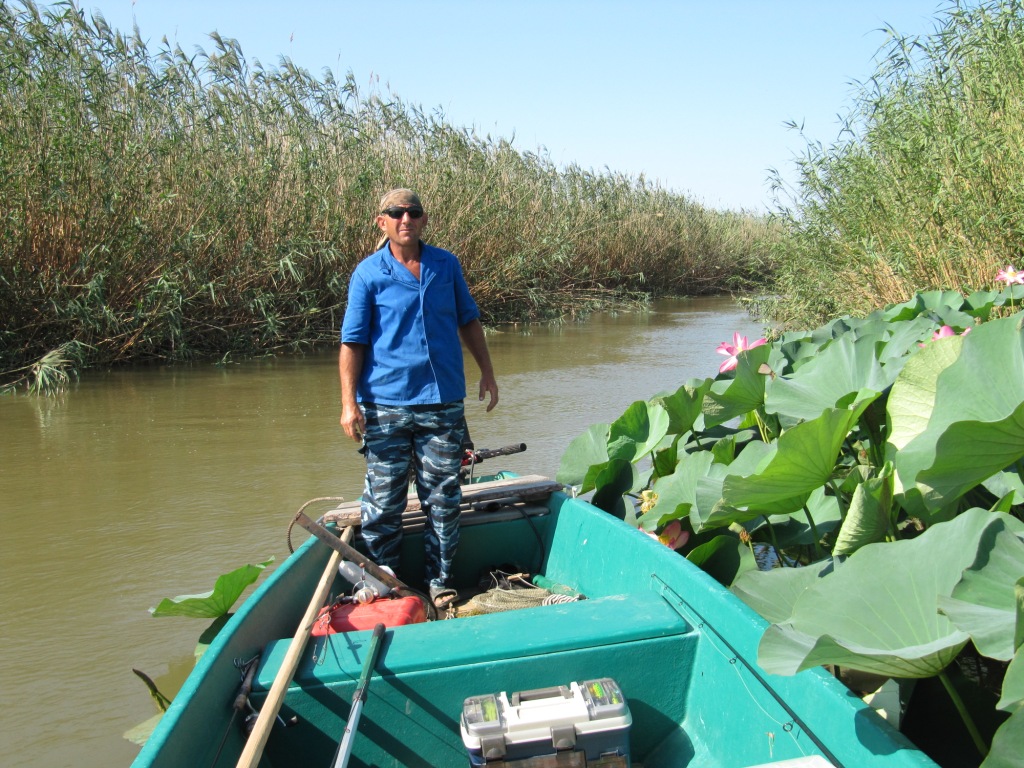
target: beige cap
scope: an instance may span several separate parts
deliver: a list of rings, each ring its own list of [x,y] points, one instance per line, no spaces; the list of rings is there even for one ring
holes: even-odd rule
[[[418,197],[412,190],[405,188],[397,188],[386,193],[381,199],[379,210],[383,211],[390,207],[399,206],[415,206],[421,208],[423,207]]]

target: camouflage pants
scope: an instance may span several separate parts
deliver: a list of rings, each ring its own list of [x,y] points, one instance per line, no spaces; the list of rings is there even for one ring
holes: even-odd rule
[[[361,506],[362,535],[372,560],[397,570],[402,536],[401,519],[405,509],[411,471],[415,476],[417,494],[427,521],[424,536],[425,575],[429,586],[447,586],[451,577],[452,561],[458,544],[461,494],[459,471],[463,454],[462,444],[465,428],[463,402],[418,406],[391,406],[362,403],[362,408],[366,421],[362,451],[367,459],[367,472]]]

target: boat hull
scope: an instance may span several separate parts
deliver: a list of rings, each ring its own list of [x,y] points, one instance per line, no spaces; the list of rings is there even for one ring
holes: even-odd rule
[[[789,677],[769,676],[756,665],[757,646],[766,623],[710,577],[668,548],[584,501],[555,492],[546,502],[546,514],[463,527],[455,576],[466,586],[491,569],[509,567],[539,573],[586,594],[589,600],[392,628],[386,635],[360,719],[351,766],[466,766],[469,762],[458,724],[465,697],[554,686],[599,677],[613,677],[626,695],[633,720],[629,735],[632,760],[648,768],[687,766],[745,767],[817,755],[834,765],[926,766],[935,764],[822,669]],[[245,742],[230,708],[240,680],[232,660],[263,653],[250,702],[261,707],[331,550],[312,538],[268,578],[214,640],[137,759],[136,767],[234,765]],[[280,713],[291,726],[276,725],[264,751],[262,766],[330,765],[345,726],[371,632],[359,631],[314,638],[308,643]],[[403,566],[414,574],[422,563],[420,537],[409,534],[404,542]]]

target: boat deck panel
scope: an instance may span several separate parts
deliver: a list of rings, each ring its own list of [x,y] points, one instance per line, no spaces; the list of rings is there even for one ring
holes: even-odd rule
[[[534,689],[612,675],[626,693],[634,718],[630,739],[637,754],[644,754],[680,728],[700,636],[665,600],[652,591],[401,627],[388,631],[371,683],[360,731],[364,762],[369,765],[465,766],[468,758],[459,733],[459,717],[465,697],[487,693]],[[343,728],[371,635],[369,630],[331,636],[327,642],[311,643],[289,689],[281,714],[287,719],[295,716],[298,725],[276,731],[267,748],[272,764],[301,749],[314,764],[328,764]],[[252,701],[259,708],[276,668],[289,643],[286,639],[269,644],[254,686]],[[679,752],[694,753],[684,736]],[[388,729],[373,725],[378,718],[389,722]],[[423,751],[413,755],[407,745],[418,744]],[[672,673],[665,673],[670,658]]]
[[[440,667],[492,662],[504,659],[525,657],[688,634],[693,629],[663,598],[652,592],[607,597],[500,613],[397,627],[388,632],[377,669],[380,674],[403,674]],[[311,643],[294,678],[297,685],[324,684],[358,679],[370,631],[335,634]],[[268,643],[261,668],[254,683],[254,691],[268,690],[273,682],[273,675],[287,651],[291,640],[285,639]]]

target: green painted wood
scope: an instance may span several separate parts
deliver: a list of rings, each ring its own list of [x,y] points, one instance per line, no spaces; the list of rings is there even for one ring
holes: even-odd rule
[[[756,649],[766,623],[708,576],[656,541],[582,501],[556,493],[547,503],[551,514],[526,520],[508,520],[465,528],[455,567],[457,580],[466,587],[495,565],[509,562],[580,590],[592,598],[586,602],[396,628],[388,634],[363,714],[352,765],[467,766],[457,722],[466,696],[551,686],[599,676],[613,676],[626,694],[634,720],[630,736],[633,760],[647,768],[698,766],[736,768],[823,753],[838,765],[894,768],[935,765],[822,670],[790,677],[768,676],[756,666]],[[229,718],[238,676],[230,660],[267,648],[255,687],[266,687],[302,607],[325,563],[328,549],[311,540],[269,577],[217,637],[135,763],[139,766],[209,766]],[[370,632],[355,632],[310,644],[281,710],[284,717],[298,716],[297,726],[273,731],[265,752],[265,765],[280,767],[328,764],[346,719]],[[415,574],[422,545],[418,535],[407,535],[403,550],[404,569]],[[219,765],[234,764],[242,738],[232,735]],[[257,691],[251,699],[256,706],[266,691]]]

